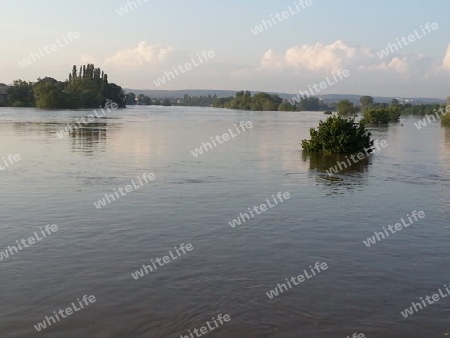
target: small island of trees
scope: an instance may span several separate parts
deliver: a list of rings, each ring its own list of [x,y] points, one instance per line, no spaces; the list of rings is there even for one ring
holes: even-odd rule
[[[330,117],[325,121],[320,121],[318,129],[310,128],[310,140],[304,139],[301,144],[305,153],[339,154],[355,153],[371,147],[374,142],[370,139],[371,133],[366,129],[366,125],[387,125],[391,122],[398,122],[402,114],[407,115],[418,115],[422,116],[435,114],[438,111],[442,112],[441,124],[445,126],[450,125],[450,115],[448,112],[450,109],[450,96],[447,100],[447,106],[438,104],[420,105],[414,106],[410,104],[399,104],[398,99],[393,99],[390,105],[374,103],[373,98],[369,96],[363,96],[360,100],[363,116],[358,124],[355,121],[355,116],[359,108],[348,100],[341,100],[337,105],[338,114]]]
[[[88,64],[79,67],[73,66],[72,71],[64,82],[58,81],[50,77],[40,78],[35,83],[20,80],[14,81],[14,85],[8,88],[8,98],[5,105],[15,107],[35,107],[43,109],[91,109],[104,107],[107,101],[115,102],[119,108],[125,108],[125,94],[121,87],[113,83],[108,83],[108,75],[92,64]]]
[[[218,108],[224,108],[241,110],[262,111],[321,111],[331,109],[322,100],[316,97],[309,97],[305,96],[301,98],[293,105],[287,100],[282,99],[281,97],[275,94],[270,94],[262,92],[253,95],[248,91],[238,91],[235,97],[223,98],[213,100],[212,106]]]
[[[360,107],[356,106],[348,100],[342,100],[337,103],[337,111],[340,116],[355,116],[360,110],[362,113],[362,117],[359,123],[366,125],[387,125],[393,122],[399,122],[401,116],[407,116],[411,115],[420,116],[435,115],[436,112],[446,110],[446,106],[450,106],[450,98],[448,98],[446,105],[438,104],[416,104],[408,103],[400,104],[398,99],[393,98],[390,104],[384,103],[376,103],[371,96],[362,96],[360,99]],[[445,126],[450,125],[450,114],[446,114],[444,113],[441,119],[441,124]]]
[[[305,152],[329,154],[350,153],[354,153],[371,148],[373,141],[370,140],[371,134],[362,124],[355,123],[355,119],[347,119],[337,115],[329,117],[326,121],[320,121],[317,130],[313,128],[310,129],[310,140],[302,140],[301,144]]]

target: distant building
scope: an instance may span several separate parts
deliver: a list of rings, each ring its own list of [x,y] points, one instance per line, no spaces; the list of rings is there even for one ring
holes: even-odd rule
[[[7,92],[8,86],[5,85],[7,84],[1,83],[0,84],[0,102],[5,102],[7,98]]]

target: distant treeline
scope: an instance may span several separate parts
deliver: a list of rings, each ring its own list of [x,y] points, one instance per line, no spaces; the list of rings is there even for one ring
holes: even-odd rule
[[[236,93],[236,97],[222,98],[213,100],[212,107],[243,110],[262,111],[321,111],[331,109],[322,100],[316,97],[303,97],[294,105],[275,94],[270,94],[262,92],[254,95],[251,95],[250,91],[241,91]]]
[[[338,103],[337,110],[339,115],[354,115],[359,111],[361,111],[363,116],[359,123],[364,124],[377,124],[381,125],[399,121],[401,116],[405,116],[412,115],[421,116],[434,115],[442,115],[441,122],[444,126],[450,124],[450,114],[444,114],[447,110],[446,105],[436,104],[423,104],[415,105],[408,103],[400,104],[397,99],[393,99],[390,104],[382,103],[376,103],[371,96],[362,96],[360,100],[360,106],[356,107],[348,100],[342,100]],[[450,96],[446,104],[450,105]],[[437,112],[443,112],[442,114]]]
[[[185,106],[191,106],[210,107],[214,105],[214,102],[218,101],[217,100],[217,95],[199,96],[190,96],[186,94],[185,93],[182,103],[179,103]]]
[[[167,105],[211,107],[259,111],[320,111],[330,109],[330,107],[322,102],[318,97],[305,97],[293,106],[289,102],[274,94],[260,93],[253,95],[248,91],[241,91],[236,93],[236,97],[220,98],[216,95],[200,96],[191,96],[186,93],[182,99],[152,99],[145,95],[141,94],[137,96],[134,92],[126,94],[126,105]]]
[[[93,64],[81,65],[79,69],[74,65],[67,80],[63,82],[58,81],[50,77],[40,78],[35,83],[20,80],[14,81],[13,86],[8,87],[6,100],[2,105],[17,107],[34,107],[46,109],[91,109],[103,107],[108,100],[116,103],[121,108],[125,108],[125,95],[121,87],[113,83],[108,83],[108,76],[99,68],[95,68]]]
[[[371,96],[361,96],[360,103],[362,110],[393,107],[396,107],[401,115],[417,115],[424,116],[433,114],[437,110],[443,106],[440,104],[425,104],[413,105],[412,103],[408,103],[400,104],[397,99],[392,99],[391,104],[383,103],[376,103]]]
[[[136,94],[131,92],[126,94],[126,105],[138,105],[147,106],[154,105],[171,106],[172,104],[169,98],[162,99],[152,99],[149,97],[143,94],[136,95]]]

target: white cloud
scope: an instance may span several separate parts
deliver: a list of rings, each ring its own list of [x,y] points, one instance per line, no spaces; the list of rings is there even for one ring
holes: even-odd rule
[[[269,49],[261,56],[259,65],[252,68],[248,71],[240,73],[242,82],[252,79],[258,85],[258,89],[291,92],[296,92],[300,89],[304,90],[309,85],[320,82],[326,77],[336,73],[340,69],[347,69],[352,74],[349,78],[323,92],[330,93],[354,93],[365,92],[374,95],[395,95],[399,96],[418,95],[424,95],[423,86],[427,85],[428,96],[435,96],[439,97],[448,96],[442,83],[448,83],[447,74],[450,69],[450,44],[448,47],[444,59],[436,59],[421,53],[407,54],[405,50],[390,54],[381,59],[377,54],[379,50],[366,46],[360,46],[352,45],[341,40],[337,40],[328,44],[324,43],[306,44],[292,47],[282,50]]]
[[[445,56],[443,61],[442,66],[445,69],[450,70],[450,44],[447,48]]]
[[[422,54],[415,55],[406,55],[392,56],[389,61],[385,61],[380,64],[375,65],[371,65],[367,67],[363,67],[362,69],[377,70],[392,71],[401,74],[407,74],[415,72],[418,72],[419,74],[426,75],[434,71],[434,66],[431,59],[427,58]]]
[[[304,68],[312,70],[318,70],[325,69],[331,71],[336,71],[344,66],[344,59],[353,57],[356,53],[356,49],[348,46],[339,40],[327,46],[320,43],[313,45],[305,45],[288,49],[285,54],[285,60],[288,66],[291,66],[297,68]]]
[[[401,73],[405,73],[407,72],[409,68],[408,59],[405,57],[394,57],[388,62],[383,62],[382,64],[378,65],[370,69],[390,70],[395,71]]]
[[[288,49],[283,53],[278,54],[272,50],[268,50],[263,56],[261,60],[261,69],[271,70],[298,71],[322,74],[329,73],[334,73],[340,69],[379,71],[385,71],[394,72],[400,74],[406,74],[413,71],[427,74],[433,70],[434,65],[430,59],[421,54],[414,55],[392,54],[381,60],[373,49],[365,46],[351,46],[340,40],[338,40],[330,44],[317,43],[313,45],[304,45],[292,47]],[[444,63],[450,70],[450,45]]]
[[[318,71],[322,70],[330,72],[334,72],[347,66],[347,65],[369,57],[373,57],[373,53],[367,47],[356,47],[350,46],[340,40],[330,44],[317,43],[314,45],[304,45],[292,47],[288,49],[282,54],[277,54],[272,50],[267,51],[264,55],[261,61],[261,67],[268,69],[274,69],[289,68],[293,69]]]
[[[134,47],[118,51],[111,55],[105,58],[100,63],[110,75],[110,79],[114,77],[116,83],[121,83],[123,87],[138,87],[152,89],[171,89],[204,87],[208,87],[208,82],[213,80],[221,79],[225,76],[230,74],[230,70],[225,71],[215,63],[213,58],[209,56],[209,59],[199,66],[198,62],[199,55],[208,50],[192,51],[179,50],[169,45],[151,44],[146,41],[141,41]],[[175,72],[177,76],[168,80],[164,83],[164,87],[155,86],[155,81],[159,78],[166,77],[166,72]],[[180,65],[193,64],[193,59],[198,61],[189,71],[175,71]]]
[[[163,62],[167,60],[175,51],[174,47],[168,46],[163,46],[158,44],[154,45],[148,44],[147,41],[141,41],[137,47],[123,50],[118,52],[112,56],[108,57],[105,61],[105,65],[135,67],[146,65],[155,65]]]
[[[319,83],[339,70],[348,69],[351,74],[349,78],[329,88],[321,93],[370,93],[370,95],[395,95],[399,96],[418,95],[425,95],[423,89],[425,85],[430,96],[448,96],[442,83],[448,83],[446,74],[450,67],[450,44],[443,59],[433,59],[422,54],[409,55],[397,52],[380,59],[375,49],[365,46],[352,45],[340,40],[328,44],[318,43],[295,46],[282,50],[268,49],[261,55],[258,64],[243,64],[229,63],[218,55],[216,62],[208,63],[165,84],[164,89],[197,88],[230,89],[242,89],[296,93],[300,90],[307,90],[308,85]],[[152,44],[143,41],[133,47],[119,51],[103,59],[103,64],[115,82],[127,87],[154,88],[153,80],[164,75],[164,71],[171,71],[174,66],[188,62],[198,51],[183,51],[167,45]],[[89,60],[91,56],[85,55],[84,59]]]
[[[270,50],[266,51],[261,60],[261,66],[266,69],[282,69],[283,67],[283,60],[282,56],[277,55],[271,48]]]

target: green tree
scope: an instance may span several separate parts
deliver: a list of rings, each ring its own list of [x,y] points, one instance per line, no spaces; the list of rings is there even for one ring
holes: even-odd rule
[[[249,91],[241,91],[237,92],[235,97],[226,98],[218,99],[217,96],[213,97],[208,97],[206,101],[204,101],[215,107],[232,109],[236,109],[258,111],[276,111],[280,109],[285,110],[293,110],[293,107],[287,103],[283,103],[283,99],[275,94],[270,94],[262,92],[256,94],[252,96]]]
[[[147,106],[152,104],[152,99],[149,97],[143,94],[139,94],[136,101],[137,101],[136,104],[139,105],[143,105]],[[160,105],[160,103],[155,103],[155,105]]]
[[[369,96],[362,96],[360,99],[360,103],[363,108],[369,107],[369,106],[373,105],[374,102],[373,97]]]
[[[444,107],[445,115],[442,116],[441,121],[441,125],[446,126],[450,126],[450,111],[449,113],[450,107],[450,96],[447,98],[447,102],[445,106]]]
[[[122,88],[114,83],[105,83],[104,87],[102,92],[104,100],[103,104],[105,104],[107,100],[111,100],[117,104],[119,108],[125,108],[125,98],[126,100],[125,94]]]
[[[136,95],[133,93],[129,93],[127,94],[126,95],[126,104],[129,105],[136,105]]]
[[[264,104],[263,109],[263,111],[276,111],[278,107],[278,105],[276,105],[276,103],[268,101],[267,100]]]
[[[73,79],[77,78],[77,69],[76,65],[73,65],[71,77],[71,79]]]
[[[346,116],[350,116],[355,114],[356,112],[355,108],[353,103],[352,103],[347,99],[343,99],[338,102],[337,109],[339,115]]]
[[[37,108],[48,109],[58,109],[71,108],[70,98],[63,90],[63,84],[51,78],[45,78],[43,79],[38,79],[38,82],[34,86],[33,90]]]
[[[328,118],[325,122],[321,121],[319,123],[318,129],[310,128],[310,140],[302,140],[301,145],[306,152],[318,152],[327,154],[336,153],[355,153],[371,147],[373,143],[370,138],[371,133],[367,131],[363,125],[355,123],[354,119],[349,120],[336,115]]]
[[[279,105],[277,110],[280,111],[293,111],[294,109],[294,108],[288,101],[284,101]]]
[[[7,91],[8,97],[8,105],[16,107],[34,107],[36,104],[33,91],[33,83],[25,81],[19,80],[14,81],[13,86],[8,87]]]
[[[59,109],[98,108],[104,106],[107,101],[113,101],[121,108],[125,107],[125,95],[121,87],[113,83],[108,83],[107,75],[92,64],[80,66],[78,70],[74,64],[72,71],[65,82],[60,82],[51,78],[38,79],[38,82],[33,86],[32,91],[34,97],[35,105],[40,108],[47,109]]]
[[[398,122],[400,118],[400,109],[396,106],[392,106],[388,108],[375,108],[369,109],[365,111],[363,117],[360,122],[362,124],[382,125],[386,125],[390,122]]]
[[[317,97],[311,96],[302,96],[298,102],[297,101],[296,107],[298,111],[320,111],[329,109],[328,105],[324,104],[322,100]]]
[[[441,125],[446,126],[450,126],[450,113],[446,113],[446,114],[442,116],[441,121]]]

